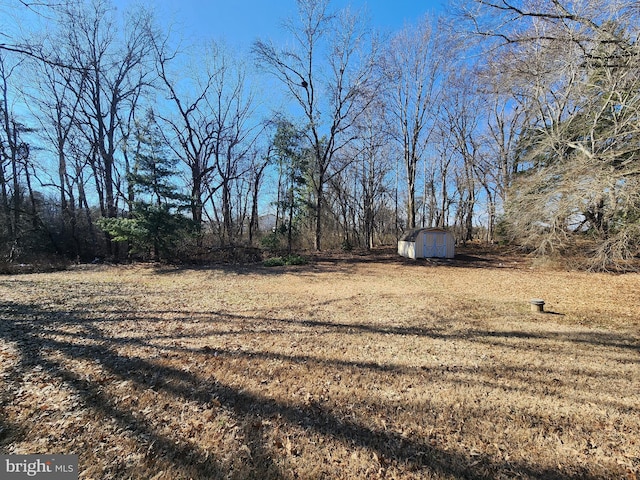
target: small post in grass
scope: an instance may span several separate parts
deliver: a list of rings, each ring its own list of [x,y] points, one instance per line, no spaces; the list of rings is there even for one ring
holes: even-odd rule
[[[545,304],[544,300],[540,299],[531,299],[529,303],[531,304],[531,309],[533,312],[540,313],[544,313],[544,304]]]

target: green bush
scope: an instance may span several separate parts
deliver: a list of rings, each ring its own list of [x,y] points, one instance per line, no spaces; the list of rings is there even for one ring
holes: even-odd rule
[[[285,262],[283,258],[281,257],[273,257],[267,259],[263,261],[263,265],[267,267],[284,266]]]
[[[286,265],[303,265],[307,264],[307,260],[303,257],[298,255],[287,255],[284,260]]]
[[[273,232],[269,234],[262,237],[260,241],[263,248],[270,252],[275,252],[281,248],[281,236],[277,232]]]
[[[269,267],[284,266],[303,265],[307,264],[307,260],[303,257],[298,255],[288,255],[284,257],[274,257],[264,260],[263,263],[264,266]]]

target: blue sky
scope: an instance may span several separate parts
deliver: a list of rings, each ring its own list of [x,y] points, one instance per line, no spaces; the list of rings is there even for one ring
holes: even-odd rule
[[[247,47],[256,39],[277,39],[281,33],[280,27],[282,20],[292,15],[296,9],[296,0],[241,0],[237,1],[221,0],[181,0],[177,2],[173,0],[143,0],[144,3],[154,6],[158,16],[168,23],[175,21],[184,32],[198,38],[211,38],[224,41],[238,47]],[[366,8],[373,26],[384,32],[398,30],[407,22],[414,22],[426,14],[443,11],[446,0],[332,0],[332,8],[340,8],[349,4],[356,9]],[[133,0],[115,0],[115,4],[125,8]]]

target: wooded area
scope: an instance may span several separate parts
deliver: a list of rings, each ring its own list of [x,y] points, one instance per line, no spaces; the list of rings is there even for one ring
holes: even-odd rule
[[[0,256],[6,265],[49,258],[85,261],[104,259],[207,260],[213,251],[235,246],[256,246],[276,250],[370,247],[395,243],[405,230],[420,226],[451,227],[460,243],[473,240],[508,243],[545,255],[579,251],[586,259],[583,266],[599,270],[625,268],[640,252],[640,8],[635,0],[540,0],[471,0],[459,2],[440,18],[427,16],[388,37],[374,31],[355,10],[334,11],[328,0],[297,0],[298,14],[283,25],[290,40],[284,46],[262,38],[239,54],[215,39],[188,46],[175,30],[162,27],[149,7],[119,13],[107,0],[37,3],[15,0],[2,7],[4,35],[0,50]],[[33,30],[18,32],[9,24],[29,16]]]

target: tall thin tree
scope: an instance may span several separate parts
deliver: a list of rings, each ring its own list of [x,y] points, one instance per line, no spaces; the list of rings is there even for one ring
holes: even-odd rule
[[[377,47],[372,40],[366,27],[359,19],[358,15],[346,10],[336,14],[329,12],[329,0],[297,0],[299,18],[286,24],[286,31],[291,35],[292,45],[281,49],[266,41],[254,42],[253,51],[259,63],[279,80],[295,103],[302,109],[306,124],[304,129],[313,155],[315,173],[312,178],[315,197],[315,232],[314,245],[317,250],[321,250],[323,233],[322,218],[325,205],[325,187],[332,170],[339,171],[340,167],[335,168],[339,152],[354,139],[353,126],[370,101],[367,96],[374,90],[371,83],[377,80],[372,73],[374,68],[373,55]]]

